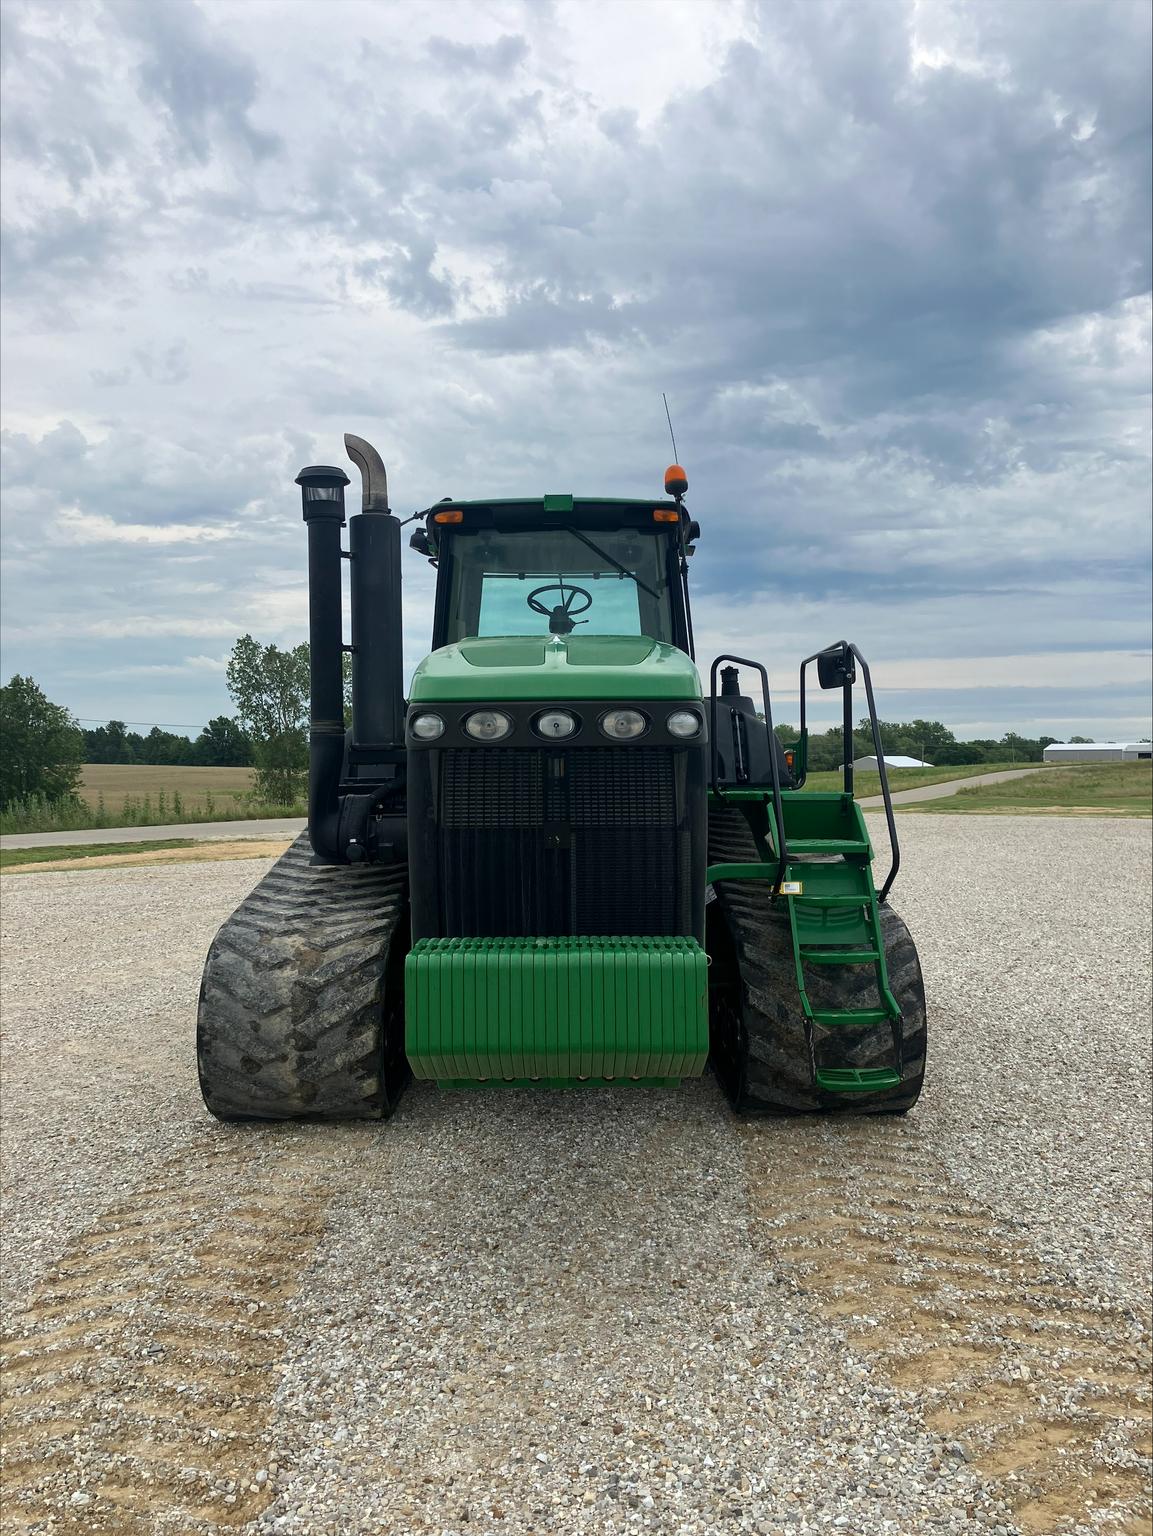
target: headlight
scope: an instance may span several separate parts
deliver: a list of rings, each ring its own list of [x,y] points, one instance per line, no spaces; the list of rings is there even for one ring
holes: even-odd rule
[[[443,718],[434,713],[422,713],[412,717],[409,727],[412,735],[418,739],[428,741],[437,739],[444,733],[445,725]]]
[[[464,723],[464,730],[474,739],[482,741],[499,741],[510,734],[513,728],[513,721],[500,711],[482,710],[469,714]]]
[[[669,714],[666,723],[669,733],[676,737],[685,739],[698,735],[701,727],[700,717],[696,712],[687,710],[677,710]]]
[[[609,711],[602,716],[600,722],[602,731],[607,735],[616,739],[633,739],[643,734],[647,727],[647,721],[644,715],[635,709],[620,709]]]
[[[547,739],[562,739],[574,735],[578,728],[578,722],[575,716],[563,710],[550,710],[539,715],[534,722],[534,728],[539,735]]]

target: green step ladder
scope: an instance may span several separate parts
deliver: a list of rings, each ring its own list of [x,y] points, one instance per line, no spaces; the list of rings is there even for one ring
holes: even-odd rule
[[[868,1094],[890,1090],[900,1085],[902,1058],[901,1011],[890,988],[877,900],[870,864],[872,853],[858,808],[851,800],[822,795],[820,801],[839,802],[859,835],[843,837],[787,837],[785,866],[782,872],[776,850],[780,845],[774,806],[766,803],[768,837],[754,833],[760,861],[710,865],[708,881],[762,879],[778,887],[789,915],[796,978],[803,1014],[813,1083],[829,1093],[841,1095]],[[879,1006],[861,1009],[815,1009],[807,989],[806,966],[831,967],[870,964],[874,970]],[[818,1061],[817,1029],[834,1040],[838,1031],[888,1023],[892,1036],[892,1065],[867,1068],[825,1065]],[[787,811],[803,810],[807,821],[826,811],[815,795],[787,802]],[[766,800],[763,790],[726,792],[722,799]],[[801,862],[800,855],[821,856],[822,862]]]
[[[789,913],[795,969],[814,1081],[823,1090],[838,1094],[874,1093],[898,1087],[901,1080],[901,1011],[890,989],[876,894],[868,861],[869,847],[854,840],[824,840],[791,841],[781,891]],[[826,1033],[888,1023],[892,1033],[892,1066],[868,1068],[836,1067],[818,1063],[816,1027]],[[835,967],[872,965],[880,1006],[852,1009],[822,1009],[814,1007],[808,991],[806,966]],[[791,862],[794,854],[844,855],[834,862]]]

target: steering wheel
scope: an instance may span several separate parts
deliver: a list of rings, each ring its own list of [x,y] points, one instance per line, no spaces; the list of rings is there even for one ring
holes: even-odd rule
[[[532,611],[549,618],[549,632],[554,635],[566,635],[571,633],[576,623],[588,622],[574,618],[574,614],[582,614],[592,606],[592,596],[585,588],[561,583],[540,586],[529,593],[526,599],[527,604]],[[550,608],[539,601],[540,595],[552,592],[560,592],[562,602]],[[583,598],[583,604],[576,606],[577,600]]]

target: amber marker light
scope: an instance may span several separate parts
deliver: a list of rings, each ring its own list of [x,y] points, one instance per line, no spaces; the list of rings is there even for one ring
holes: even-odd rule
[[[664,480],[665,493],[676,497],[684,495],[688,488],[688,482],[685,470],[678,464],[673,464],[666,469]]]
[[[654,521],[669,523],[677,523],[680,519],[679,511],[666,509],[654,509],[653,514]]]
[[[450,510],[433,514],[433,521],[439,524],[459,524],[463,522],[464,515],[461,510]]]

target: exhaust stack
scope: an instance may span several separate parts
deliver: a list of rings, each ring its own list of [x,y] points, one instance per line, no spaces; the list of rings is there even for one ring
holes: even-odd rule
[[[353,748],[367,758],[375,751],[392,752],[403,749],[405,702],[403,698],[401,560],[400,522],[389,511],[386,470],[378,451],[360,437],[345,433],[345,449],[360,471],[362,482],[362,514],[350,520]]]

